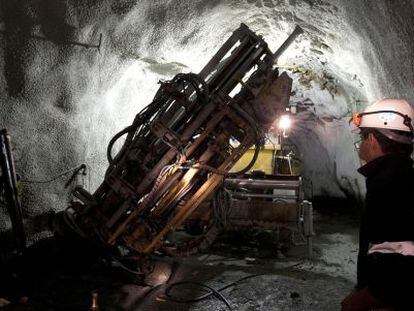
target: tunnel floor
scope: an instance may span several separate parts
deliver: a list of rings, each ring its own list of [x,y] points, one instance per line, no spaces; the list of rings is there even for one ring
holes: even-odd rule
[[[84,257],[80,254],[71,254],[54,251],[56,241],[46,240],[34,245],[23,261],[14,263],[14,267],[3,267],[9,275],[0,282],[2,296],[14,302],[7,305],[6,301],[0,300],[1,310],[92,310],[92,294],[96,293],[99,310],[281,310],[340,310],[340,302],[354,285],[357,248],[357,227],[355,218],[334,213],[326,214],[315,213],[315,234],[312,260],[307,259],[307,247],[302,243],[282,250],[272,246],[272,235],[267,232],[251,234],[232,232],[225,234],[211,247],[205,253],[185,258],[161,259],[173,267],[173,272],[167,284],[153,287],[136,285],[133,281],[133,276],[103,269],[88,256]],[[9,273],[17,265],[24,267],[18,276]],[[190,301],[210,293],[209,296],[199,301]],[[167,295],[166,289],[172,286]]]

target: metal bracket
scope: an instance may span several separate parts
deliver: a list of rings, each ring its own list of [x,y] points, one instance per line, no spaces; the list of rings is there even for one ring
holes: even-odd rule
[[[6,129],[2,129],[0,132],[0,161],[1,181],[3,184],[7,208],[12,224],[12,228],[16,251],[20,254],[23,252],[26,246],[26,237],[23,222],[22,212],[20,202],[18,196],[16,172],[15,171],[13,155],[9,136]]]

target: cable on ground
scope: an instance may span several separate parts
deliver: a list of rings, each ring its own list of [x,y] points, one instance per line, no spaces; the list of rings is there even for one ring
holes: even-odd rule
[[[205,284],[199,282],[189,281],[185,281],[174,283],[168,286],[165,291],[165,294],[168,300],[181,303],[187,303],[198,302],[210,297],[210,296],[214,296],[224,303],[225,303],[229,310],[233,310],[230,305],[228,301],[220,292],[241,282],[248,279],[264,275],[265,274],[255,274],[253,275],[249,275],[235,281],[219,289],[215,289]],[[185,285],[190,285],[194,286],[195,285],[200,287],[206,290],[206,288],[209,292],[200,296],[192,298],[187,298],[179,297],[175,296],[171,293],[173,289],[178,286],[182,286]]]

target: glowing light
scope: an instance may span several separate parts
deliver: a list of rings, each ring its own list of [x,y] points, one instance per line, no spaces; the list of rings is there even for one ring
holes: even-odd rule
[[[288,115],[284,115],[279,119],[278,128],[284,131],[290,128],[291,124],[291,120],[289,116]]]

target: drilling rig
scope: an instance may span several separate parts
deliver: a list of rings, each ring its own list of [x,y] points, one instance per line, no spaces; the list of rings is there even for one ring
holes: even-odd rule
[[[264,142],[265,135],[276,119],[286,112],[291,92],[292,80],[285,72],[280,73],[276,63],[279,56],[302,31],[298,26],[275,53],[271,52],[263,38],[252,31],[242,23],[199,73],[179,73],[171,80],[162,82],[152,102],[137,114],[132,124],[114,136],[108,146],[107,155],[109,163],[104,180],[93,194],[80,187],[76,188],[74,194],[77,199],[64,214],[67,223],[88,238],[113,248],[121,247],[139,256],[145,256],[162,249],[168,235],[185,222],[195,210],[221,186],[226,178],[235,178],[249,171],[257,159]],[[230,171],[237,161],[253,146],[254,150],[251,161],[239,171]],[[117,140],[124,136],[125,140],[119,151],[114,155],[112,149]]]

